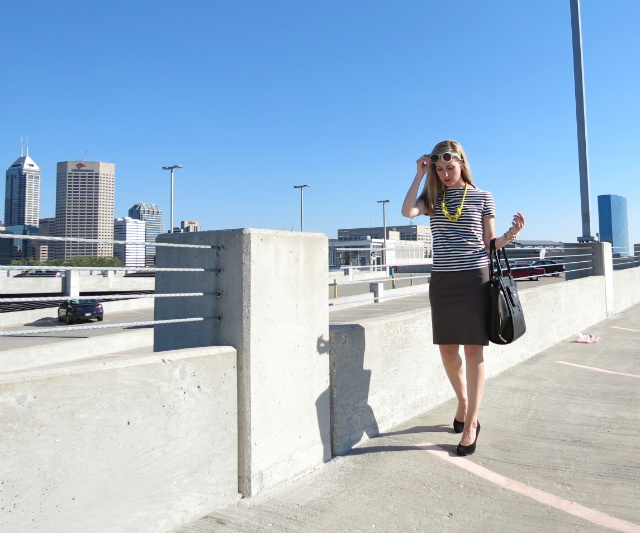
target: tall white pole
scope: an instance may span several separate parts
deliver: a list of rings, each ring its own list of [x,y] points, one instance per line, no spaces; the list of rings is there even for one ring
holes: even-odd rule
[[[173,233],[174,205],[174,169],[178,168],[182,168],[182,165],[175,165],[171,166],[162,167],[163,170],[170,170],[170,226],[169,233]]]
[[[303,227],[304,227],[304,217],[303,196],[303,189],[311,186],[307,184],[303,185],[299,185],[293,187],[300,189],[301,194],[301,198],[300,219],[300,231],[302,232],[304,231]]]

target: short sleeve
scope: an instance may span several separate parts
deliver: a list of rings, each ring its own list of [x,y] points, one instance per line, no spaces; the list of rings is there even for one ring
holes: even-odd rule
[[[486,192],[486,195],[483,207],[482,215],[483,217],[488,216],[495,217],[496,213],[495,204],[492,194],[490,192]]]

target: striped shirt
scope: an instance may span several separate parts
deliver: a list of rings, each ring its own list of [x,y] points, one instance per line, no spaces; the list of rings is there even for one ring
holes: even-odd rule
[[[432,271],[450,271],[471,270],[481,268],[490,264],[483,239],[483,217],[488,216],[495,217],[495,205],[492,193],[468,186],[464,206],[461,216],[456,222],[449,221],[444,215],[441,208],[442,193],[437,197],[434,215],[430,217],[433,241],[434,257]],[[445,205],[450,216],[455,214],[462,200],[464,192],[464,188],[447,189]]]

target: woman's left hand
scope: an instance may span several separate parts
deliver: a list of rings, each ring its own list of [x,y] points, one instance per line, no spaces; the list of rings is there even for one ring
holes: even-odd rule
[[[512,235],[516,235],[522,230],[525,225],[525,218],[522,213],[518,212],[513,218],[512,225],[510,231]]]

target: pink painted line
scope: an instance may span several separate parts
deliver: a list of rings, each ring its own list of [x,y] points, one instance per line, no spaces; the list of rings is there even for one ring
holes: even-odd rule
[[[543,504],[560,510],[600,526],[625,533],[640,533],[640,526],[635,524],[589,508],[506,477],[481,466],[467,459],[454,455],[431,443],[425,442],[415,446],[425,450],[439,458],[448,462],[479,477],[506,489],[530,498]]]
[[[618,372],[582,365],[567,362],[563,361],[553,361],[557,363],[575,367],[604,373],[640,379],[640,375],[625,373]]]
[[[612,329],[618,329],[623,330],[636,332],[640,332],[640,330],[636,329],[626,328],[614,326],[611,326]]]

